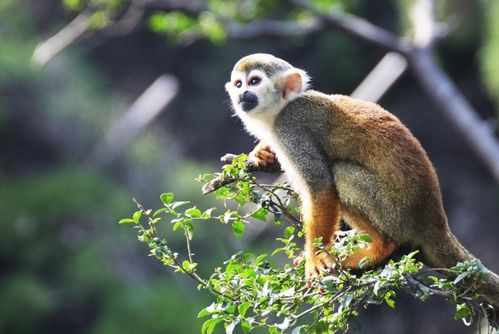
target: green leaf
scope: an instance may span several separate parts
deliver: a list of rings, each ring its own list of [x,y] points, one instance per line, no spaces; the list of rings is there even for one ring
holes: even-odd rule
[[[362,269],[369,263],[369,257],[366,256],[360,260],[359,263],[359,268]]]
[[[438,277],[431,275],[426,277],[432,281],[434,285],[438,285],[440,283],[440,279]]]
[[[226,33],[223,26],[216,18],[214,14],[209,12],[210,11],[205,11],[199,16],[199,20],[200,26],[204,34],[210,39],[213,44],[219,44],[225,41],[226,37]]]
[[[255,260],[255,267],[260,266],[258,265],[262,264],[266,257],[267,259],[268,255],[269,254],[262,254],[258,256]]]
[[[226,224],[230,222],[231,216],[232,215],[232,211],[229,210],[225,212],[222,219],[222,222]]]
[[[368,234],[367,234],[363,233],[365,234],[360,234],[357,236],[358,240],[365,242],[371,242],[372,240],[371,236]]]
[[[419,253],[419,250],[416,250],[406,255],[405,257],[409,259],[414,257],[415,255]]]
[[[285,317],[282,323],[276,325],[276,327],[282,330],[286,330],[289,326],[291,322],[291,319],[289,317]]]
[[[214,319],[212,318],[205,321],[202,326],[201,333],[204,334],[209,334],[213,333],[217,323],[217,319]]]
[[[192,272],[197,265],[197,263],[192,263],[187,260],[184,260],[182,263],[182,267],[185,271],[190,272]]]
[[[291,287],[291,288],[285,290],[279,293],[279,296],[282,297],[290,297],[294,296],[295,292],[295,287]]]
[[[354,297],[353,294],[346,294],[340,298],[340,304],[344,307],[349,307]]]
[[[110,20],[109,15],[105,10],[98,10],[91,14],[88,20],[90,27],[94,29],[101,29],[105,27],[109,24]]]
[[[234,232],[235,236],[239,238],[240,237],[244,234],[245,228],[244,222],[240,219],[236,219],[232,224],[233,234]]]
[[[83,4],[81,0],[63,0],[63,4],[67,9],[75,11],[78,10],[82,9],[83,5]]]
[[[157,210],[153,213],[153,217],[155,217],[169,210],[168,208],[161,208]]]
[[[137,211],[133,214],[132,218],[134,221],[139,222],[140,219],[142,215],[142,212],[141,211]]]
[[[386,293],[384,298],[387,305],[392,308],[395,308],[395,301],[391,298],[395,296],[395,292],[392,290],[393,291],[389,291]]]
[[[293,235],[295,231],[295,227],[293,226],[289,226],[285,228],[283,233],[284,237],[284,238],[288,239],[289,238]]]
[[[243,333],[246,333],[252,330],[253,328],[253,327],[247,320],[243,319],[241,321],[241,326]]]
[[[238,310],[239,314],[243,317],[245,316],[247,311],[251,305],[251,303],[249,302],[244,302],[238,306]]]
[[[166,32],[168,24],[164,13],[160,12],[157,12],[150,16],[148,24],[150,29],[154,32],[158,33],[162,32],[162,33]]]
[[[282,333],[277,329],[279,328],[274,327],[270,327],[268,328],[269,334],[278,334]]]
[[[132,223],[136,224],[137,222],[136,220],[129,218],[125,218],[123,219],[122,219],[117,223],[120,224]]]
[[[155,218],[149,221],[149,224],[152,225],[156,224],[157,222],[161,221],[161,218],[157,217],[158,218]]]
[[[260,208],[251,213],[251,217],[262,221],[266,221],[267,213],[267,211],[264,207]]]
[[[190,271],[190,262],[188,260],[184,260],[182,263],[182,268],[187,271]]]
[[[193,236],[194,228],[192,224],[189,219],[189,221],[184,222],[184,228],[186,231],[188,235],[189,240],[192,240]]]
[[[172,203],[172,202],[174,198],[174,194],[170,192],[168,193],[162,193],[160,196],[161,201],[166,205]]]
[[[201,217],[201,212],[198,208],[194,207],[190,208],[185,211],[185,215],[189,217],[197,218]]]
[[[387,305],[391,308],[395,308],[395,301],[393,299],[389,298],[385,298],[385,301]]]
[[[462,273],[461,273],[454,279],[453,283],[456,284],[465,278],[469,276],[470,276],[471,273],[469,272],[464,272]]]
[[[286,247],[280,247],[282,248],[278,248],[274,250],[271,254],[271,256],[273,256],[277,254],[286,250]]]
[[[149,26],[153,31],[165,33],[173,35],[177,35],[188,30],[194,26],[196,22],[185,14],[179,11],[174,11],[166,14],[158,13],[151,18],[149,22]]]
[[[463,319],[471,315],[471,311],[468,306],[464,303],[462,304],[457,304],[456,307],[456,311],[454,317],[456,320]]]
[[[175,202],[171,205],[172,209],[175,209],[180,206],[185,205],[190,203],[190,201],[177,201],[179,202]]]
[[[227,324],[226,330],[226,334],[232,334],[237,324],[239,323],[239,319],[237,319],[233,320],[228,326]]]
[[[197,318],[200,318],[211,315],[213,313],[209,311],[205,308],[203,309],[198,313]]]
[[[201,217],[207,219],[207,218],[211,218],[212,217],[212,213],[215,209],[216,208],[211,208],[209,209],[208,209],[202,213]]]
[[[292,334],[300,334],[303,327],[304,329],[305,325],[300,325],[302,326],[298,326],[293,329],[291,333]]]

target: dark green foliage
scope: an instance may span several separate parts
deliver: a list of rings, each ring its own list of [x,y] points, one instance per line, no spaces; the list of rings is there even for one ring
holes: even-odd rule
[[[137,202],[138,210],[129,218],[122,219],[119,223],[131,223],[137,231],[139,241],[148,245],[151,255],[168,267],[191,278],[198,284],[198,288],[208,290],[213,296],[213,302],[198,313],[198,318],[207,318],[201,328],[202,333],[212,333],[218,327],[224,327],[227,334],[237,330],[245,333],[257,328],[265,328],[270,333],[341,332],[360,327],[357,318],[362,310],[370,305],[385,304],[395,309],[397,292],[403,290],[423,301],[432,296],[439,296],[456,305],[455,319],[461,319],[466,322],[484,316],[484,311],[472,289],[477,283],[477,278],[485,272],[479,261],[461,263],[450,269],[427,269],[415,259],[416,251],[404,256],[398,260],[390,260],[384,267],[354,273],[338,266],[342,259],[370,242],[370,237],[365,234],[357,234],[352,231],[338,233],[332,250],[328,251],[321,246],[319,239],[316,245],[335,259],[334,272],[314,280],[310,289],[306,286],[304,280],[304,262],[297,242],[303,235],[299,221],[295,215],[296,194],[285,184],[268,185],[259,183],[256,178],[244,171],[245,154],[235,158],[232,164],[224,166],[221,173],[200,176],[200,181],[208,182],[216,178],[234,181],[216,190],[216,196],[228,204],[235,201],[236,208],[217,213],[216,209],[201,210],[187,201],[175,201],[173,193],[165,193],[160,196],[163,207],[155,211],[145,209]],[[251,223],[251,218],[263,220],[269,217],[283,228],[282,237],[277,238],[275,249],[263,254],[257,254],[241,251],[231,256],[207,278],[202,278],[198,273],[199,264],[195,260],[191,242],[198,225],[210,221],[231,225],[235,236],[239,238],[244,234],[245,226]],[[168,239],[158,233],[157,226],[170,222],[173,231],[184,233],[188,253],[182,254],[169,246]],[[285,254],[289,260],[283,261],[281,254]]]
[[[82,319],[93,316],[96,309],[87,308],[88,304],[98,308],[97,296],[102,295],[112,287],[113,281],[110,271],[103,262],[102,250],[96,240],[90,242],[84,237],[93,228],[88,220],[97,217],[106,217],[106,211],[113,211],[125,203],[121,193],[98,177],[87,172],[62,169],[38,176],[33,176],[16,179],[1,177],[0,202],[1,227],[2,231],[0,240],[1,250],[0,263],[7,273],[0,278],[0,297],[2,301],[0,309],[0,333],[30,333],[42,331],[56,324],[63,329],[71,323],[81,323]],[[74,316],[59,317],[61,310]]]

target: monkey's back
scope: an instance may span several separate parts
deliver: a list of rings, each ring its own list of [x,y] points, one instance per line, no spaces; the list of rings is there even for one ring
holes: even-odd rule
[[[332,175],[342,208],[346,211],[350,210],[366,215],[380,230],[401,243],[419,244],[421,239],[434,238],[434,231],[447,230],[447,224],[436,174],[432,165],[420,143],[402,123],[392,114],[375,104],[339,95],[327,95],[313,91],[308,91],[302,96],[288,105],[276,121],[276,125],[287,123],[286,118],[298,119],[303,126],[303,131],[309,131],[324,153]]]

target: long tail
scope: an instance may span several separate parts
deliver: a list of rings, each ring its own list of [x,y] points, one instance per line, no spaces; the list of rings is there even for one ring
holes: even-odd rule
[[[466,250],[466,249],[449,230],[445,235],[445,238],[438,244],[428,244],[423,247],[423,251],[427,265],[437,268],[448,268],[453,266],[458,262],[477,259],[473,255]],[[495,317],[488,318],[492,320],[495,318],[495,324],[497,327],[497,319],[499,319],[499,276],[486,268],[486,273],[481,279],[480,284],[476,291],[478,293],[482,296],[484,300],[490,304],[494,309],[495,313]]]

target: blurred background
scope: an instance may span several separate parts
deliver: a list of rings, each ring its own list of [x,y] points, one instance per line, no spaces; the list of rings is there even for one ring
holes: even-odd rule
[[[136,240],[134,231],[115,222],[134,211],[133,196],[147,207],[160,207],[159,193],[173,191],[177,200],[190,199],[203,209],[217,204],[212,197],[201,196],[200,184],[193,180],[200,173],[218,171],[219,157],[228,152],[249,152],[254,142],[231,113],[224,87],[233,65],[240,57],[253,52],[270,52],[309,72],[316,90],[350,95],[387,51],[358,40],[330,25],[299,36],[271,36],[268,32],[251,36],[224,34],[204,5],[232,12],[233,21],[243,25],[265,17],[300,20],[308,14],[292,8],[289,2],[265,1],[164,1],[1,0],[0,11],[0,333],[200,333],[199,310],[210,303],[210,296],[196,290],[195,283],[176,276],[159,265]],[[408,70],[378,102],[400,118],[423,144],[438,172],[451,228],[465,246],[493,271],[499,272],[497,237],[499,233],[499,184],[458,130],[448,121],[415,79],[414,73]],[[499,2],[494,0],[449,0],[438,2],[437,17],[448,24],[449,32],[436,46],[435,60],[467,99],[479,117],[494,129],[499,109]],[[364,333],[470,333],[475,330],[453,320],[453,307],[436,298],[422,303],[400,294],[397,308],[372,307],[361,318]],[[201,257],[201,273],[207,274],[238,249],[262,251],[272,246],[272,229],[264,237],[234,241],[230,228],[214,224],[199,231],[193,246]],[[398,35],[411,35],[407,14],[412,1],[354,1],[315,1],[361,17]],[[200,16],[201,30],[191,28]]]

